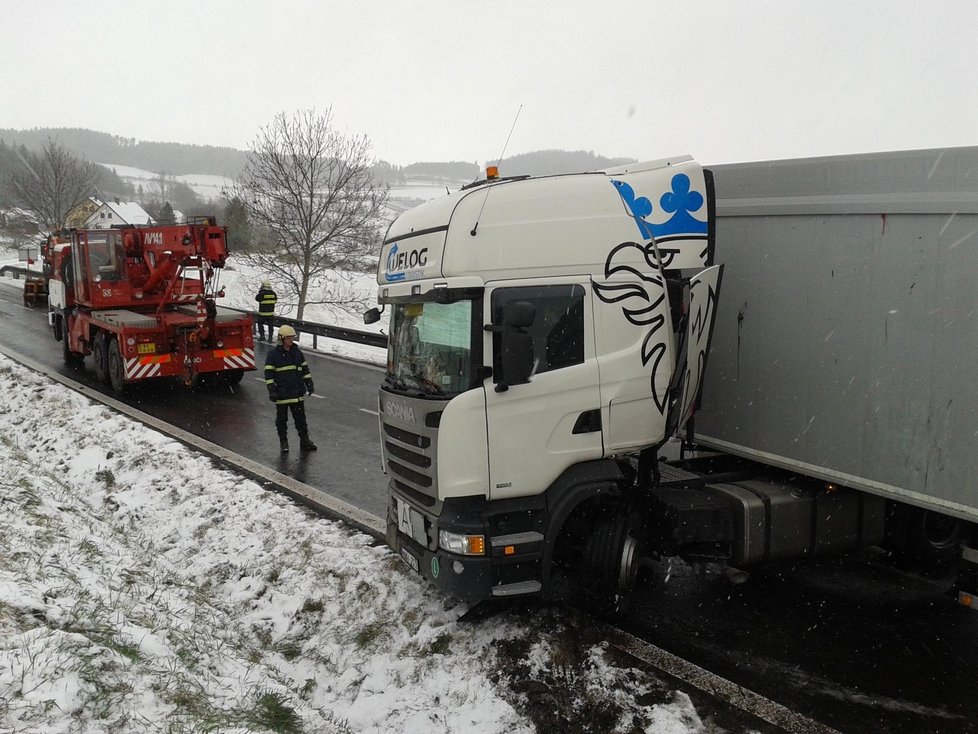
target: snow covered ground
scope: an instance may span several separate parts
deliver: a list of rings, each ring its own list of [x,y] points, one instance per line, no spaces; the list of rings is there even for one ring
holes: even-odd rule
[[[197,174],[172,175],[174,180],[184,183],[192,189],[196,195],[207,200],[218,200],[222,195],[223,189],[231,185],[234,181],[227,177],[219,175]],[[99,163],[104,167],[113,171],[123,180],[135,187],[142,186],[144,190],[152,190],[160,174],[134,167],[109,163]]]
[[[593,621],[569,611],[541,608],[504,613],[478,622],[458,621],[465,608],[441,597],[405,569],[389,550],[339,523],[328,521],[236,474],[216,467],[210,459],[0,355],[0,694],[0,732],[205,731],[240,732],[423,732],[640,731],[668,734],[726,731],[708,715],[700,716],[690,699],[596,637]],[[231,299],[247,298],[226,279]]]

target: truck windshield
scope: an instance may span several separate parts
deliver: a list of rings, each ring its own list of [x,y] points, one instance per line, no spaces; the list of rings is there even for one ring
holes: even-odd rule
[[[475,371],[473,352],[473,301],[461,300],[453,303],[438,303],[434,302],[395,304],[392,310],[386,382],[389,389],[417,393],[432,397],[451,396],[472,388]]]

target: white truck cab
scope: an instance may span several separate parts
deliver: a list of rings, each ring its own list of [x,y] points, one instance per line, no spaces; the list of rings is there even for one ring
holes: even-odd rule
[[[391,309],[387,367],[379,404],[384,466],[391,479],[387,541],[413,568],[455,597],[474,599],[547,591],[554,563],[607,566],[610,577],[633,573],[630,510],[620,498],[635,482],[619,455],[659,446],[686,423],[694,411],[716,307],[722,268],[713,265],[713,196],[710,175],[688,156],[595,172],[534,178],[487,179],[406,212],[391,225],[383,246],[378,274],[379,303]]]

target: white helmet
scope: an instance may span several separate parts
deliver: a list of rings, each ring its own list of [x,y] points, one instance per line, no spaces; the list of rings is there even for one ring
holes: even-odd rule
[[[264,288],[270,288],[271,286],[270,281],[266,279],[262,281],[261,286]]]
[[[296,331],[291,325],[285,324],[280,327],[278,331],[278,340],[283,341],[287,337],[296,337]]]

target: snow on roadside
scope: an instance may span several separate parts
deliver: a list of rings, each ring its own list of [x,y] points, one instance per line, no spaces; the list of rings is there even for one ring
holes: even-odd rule
[[[368,537],[314,516],[168,439],[0,357],[0,411],[3,415],[0,458],[4,511],[0,521],[0,630],[4,636],[0,653],[0,727],[40,731],[115,729],[157,731],[168,721],[241,730],[263,729],[278,716],[310,731],[409,731],[432,727],[451,730],[528,731],[528,725],[483,681],[479,661],[488,642],[480,632],[461,632],[454,620],[460,614],[403,572],[387,549],[373,547]]]
[[[388,549],[374,546],[368,537],[315,515],[233,473],[215,467],[209,459],[0,355],[0,690],[0,732],[213,730],[341,732],[436,731],[529,732],[537,728],[532,710],[535,681],[572,709],[600,710],[613,731],[632,731],[637,720],[646,732],[709,732],[685,695],[669,691],[645,673],[607,663],[601,642],[587,645],[571,666],[560,638],[580,640],[557,616],[498,617],[476,625],[456,621],[462,611],[406,572]]]

